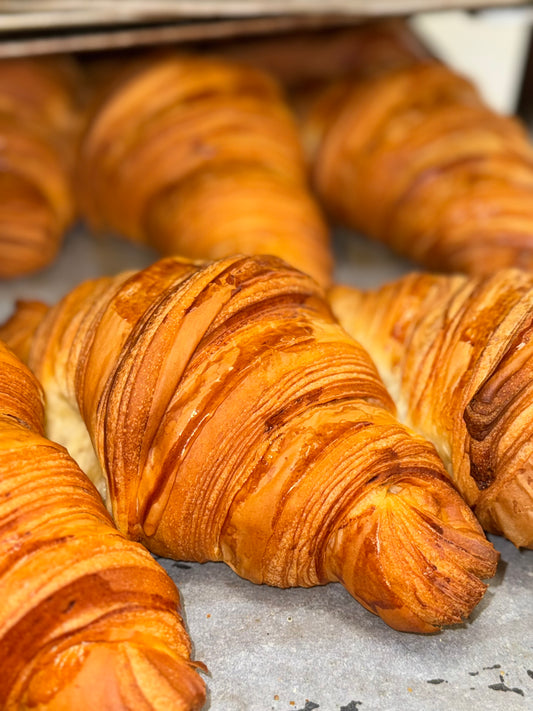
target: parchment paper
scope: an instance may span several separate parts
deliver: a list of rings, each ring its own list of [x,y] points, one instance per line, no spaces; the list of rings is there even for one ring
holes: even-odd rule
[[[520,551],[501,537],[490,538],[502,555],[499,570],[468,623],[429,637],[396,632],[361,607],[338,583],[312,589],[280,590],[243,581],[223,563],[199,564],[161,561],[181,590],[184,615],[194,644],[194,657],[208,665],[209,700],[205,708],[217,711],[429,711],[520,710],[533,709],[533,551]],[[16,298],[39,298],[52,303],[82,279],[150,263],[156,254],[113,238],[95,239],[79,227],[69,235],[57,262],[45,272],[32,278],[0,283],[0,320],[10,313]],[[347,232],[336,235],[337,280],[371,287],[414,268],[382,248]]]

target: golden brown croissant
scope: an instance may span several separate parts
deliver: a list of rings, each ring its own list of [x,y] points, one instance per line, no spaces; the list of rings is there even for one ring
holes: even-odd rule
[[[79,160],[79,197],[84,215],[94,229],[110,230],[134,240],[149,243],[163,254],[182,254],[194,258],[216,258],[237,253],[274,253],[309,273],[324,285],[330,281],[333,262],[325,222],[307,187],[307,171],[296,125],[275,81],[260,71],[213,58],[171,55],[138,61],[104,91],[83,137]]]
[[[79,118],[76,106],[73,73],[73,67],[67,57],[55,58],[37,58],[5,59],[0,62],[0,246],[2,257],[0,261],[0,278],[16,277],[40,270],[52,262],[56,255],[66,230],[74,216],[72,172]]]
[[[488,274],[505,265],[533,268],[533,148],[524,127],[515,118],[497,114],[487,106],[472,83],[437,61],[426,61],[333,85],[318,97],[303,129],[312,159],[314,180],[318,193],[334,218],[388,245],[394,250],[433,270]]]
[[[6,711],[25,709],[60,711],[71,709],[184,711],[201,708],[205,695],[203,682],[189,659],[190,644],[178,611],[179,598],[173,582],[143,547],[127,539],[114,528],[97,492],[63,447],[45,439],[42,433],[43,407],[41,389],[27,368],[0,342],[0,608],[0,707]]]
[[[491,277],[477,277],[412,274],[365,294],[351,287],[336,286],[329,294],[334,311],[346,329],[366,346],[396,401],[401,419],[435,444],[456,485],[487,531],[505,535],[518,546],[533,547],[533,379],[533,342],[531,338],[533,318],[533,278],[520,270],[499,270]]]
[[[108,502],[119,528],[157,554],[196,561],[223,560],[244,578],[281,587],[317,585],[339,580],[362,604],[399,630],[428,632],[463,619],[484,594],[482,579],[493,574],[498,557],[469,508],[451,487],[434,448],[396,421],[393,404],[365,351],[337,324],[316,281],[275,258],[242,256],[202,264],[168,257],[145,270],[84,282],[49,311],[36,331],[29,361],[45,386],[49,432],[68,446]]]

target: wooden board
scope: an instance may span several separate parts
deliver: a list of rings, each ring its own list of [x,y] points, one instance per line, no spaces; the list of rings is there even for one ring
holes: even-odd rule
[[[298,29],[341,26],[379,17],[408,15],[414,12],[461,8],[472,9],[531,5],[526,0],[331,0],[326,3],[321,0],[210,0],[153,0],[147,3],[136,0],[93,0],[89,3],[77,0],[8,0],[0,3],[0,57],[75,51],[91,51],[104,49],[192,42],[222,38],[261,35]]]
[[[517,6],[531,4],[523,0],[327,0],[221,0],[151,0],[147,2],[140,0],[92,0],[88,3],[77,0],[4,0],[0,5],[0,31],[41,27],[80,26],[156,22],[190,18],[200,18],[212,20],[216,18],[269,16],[291,14],[324,14],[324,8],[330,14],[345,14],[366,17],[457,8],[471,9],[500,6]]]

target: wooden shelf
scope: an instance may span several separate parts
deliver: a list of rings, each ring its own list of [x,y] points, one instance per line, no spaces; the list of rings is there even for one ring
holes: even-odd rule
[[[373,0],[330,0],[327,4],[320,0],[194,0],[152,0],[148,2],[137,0],[93,0],[89,3],[78,0],[6,0],[0,6],[0,57],[75,51],[87,51],[159,44],[182,43],[233,37],[269,34],[291,30],[341,26],[379,17],[406,15],[418,12],[461,8],[470,10],[503,7],[517,7],[531,5],[525,0]],[[326,5],[329,12],[323,13]]]

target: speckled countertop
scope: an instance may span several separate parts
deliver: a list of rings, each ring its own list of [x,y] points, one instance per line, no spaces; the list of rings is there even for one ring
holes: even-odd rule
[[[279,590],[241,580],[224,564],[190,564],[162,561],[181,591],[185,617],[194,645],[194,656],[208,665],[209,698],[206,708],[214,711],[424,711],[524,710],[533,708],[533,551],[519,551],[502,538],[491,538],[502,555],[497,574],[469,622],[433,636],[412,635],[391,630],[364,609],[338,584],[312,589]],[[93,239],[80,230],[72,231],[56,264],[40,276],[0,284],[0,320],[9,314],[16,298],[39,298],[52,302],[84,278],[150,263],[153,253],[113,239]],[[386,250],[350,235],[337,234],[338,280],[370,286],[404,273],[411,265],[391,257]]]

